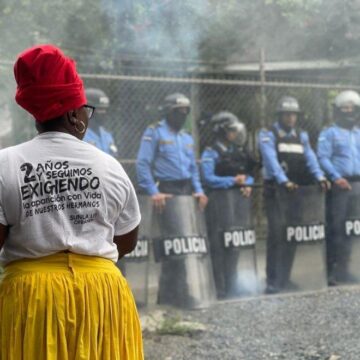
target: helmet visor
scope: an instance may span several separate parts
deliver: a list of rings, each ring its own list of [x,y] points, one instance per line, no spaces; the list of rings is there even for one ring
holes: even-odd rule
[[[240,123],[234,123],[230,125],[226,131],[234,133],[234,137],[233,141],[236,145],[240,146],[244,146],[246,142],[247,138],[247,132],[245,127],[244,124]]]

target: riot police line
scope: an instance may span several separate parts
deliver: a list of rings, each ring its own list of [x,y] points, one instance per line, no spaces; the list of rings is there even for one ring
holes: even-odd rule
[[[297,123],[301,113],[300,105],[294,97],[286,96],[280,99],[276,109],[276,121],[270,126],[259,131],[258,146],[261,157],[263,184],[254,184],[254,173],[257,162],[248,150],[246,127],[235,115],[227,111],[216,113],[211,119],[213,141],[203,151],[200,162],[201,182],[196,163],[192,137],[182,129],[191,106],[189,98],[178,93],[167,96],[162,107],[163,120],[148,127],[142,138],[136,164],[144,221],[138,247],[126,259],[126,273],[131,283],[140,285],[144,305],[152,295],[153,302],[187,308],[199,308],[207,306],[216,299],[255,295],[264,291],[269,294],[287,291],[323,289],[327,286],[360,281],[358,236],[360,229],[360,95],[352,91],[343,91],[334,100],[334,124],[323,130],[318,139],[317,157],[311,146],[307,132],[298,127]],[[261,243],[256,242],[257,230],[252,211],[253,188],[263,188],[264,206],[267,220],[266,259],[266,283],[264,287],[259,280],[257,263],[261,260]],[[127,264],[138,261],[134,274]],[[149,288],[156,289],[150,295]]]
[[[199,308],[207,306],[217,298],[222,299],[246,296],[255,296],[264,292],[264,286],[259,278],[258,269],[259,254],[257,252],[256,233],[250,200],[242,197],[238,188],[222,191],[216,191],[210,195],[209,207],[206,213],[207,229],[204,223],[204,214],[196,211],[196,204],[190,196],[179,196],[172,199],[165,206],[169,209],[161,214],[153,214],[150,199],[143,196],[139,196],[145,221],[136,248],[125,259],[125,274],[131,284],[136,284],[133,289],[136,300],[139,305],[146,305],[149,301],[149,290],[155,292],[150,302],[188,308]],[[300,291],[325,289],[327,285],[326,260],[326,224],[325,195],[317,185],[298,187],[296,192],[290,193],[279,187],[277,195],[282,202],[281,215],[278,223],[279,253],[273,260],[276,264],[277,286],[284,291]],[[343,225],[343,233],[347,240],[346,246],[338,249],[340,256],[350,256],[348,266],[352,281],[360,282],[360,268],[358,264],[360,256],[359,232],[360,216],[360,207],[355,200],[360,198],[360,183],[354,183],[350,196],[353,201],[349,206]],[[182,221],[173,223],[173,218],[179,209],[185,217]],[[164,223],[173,224],[167,227],[161,229]],[[253,184],[254,188],[262,189],[261,185]],[[348,254],[341,255],[342,251]]]
[[[259,255],[256,235],[259,231],[254,225],[254,217],[252,211],[251,199],[243,197],[238,188],[211,192],[208,208],[205,214],[196,209],[196,203],[191,196],[177,196],[169,200],[163,214],[154,214],[149,197],[139,195],[144,221],[137,246],[125,259],[125,274],[133,288],[136,300],[139,305],[154,303],[194,309],[208,306],[216,300],[259,295],[265,291],[264,285],[259,277],[258,268],[259,257],[264,257],[262,249]],[[276,285],[281,292],[296,291],[318,290],[327,288],[326,244],[326,194],[316,185],[300,186],[294,193],[278,187],[277,196],[281,204],[278,233],[278,252],[275,259]],[[340,257],[348,257],[348,271],[351,276],[350,281],[360,282],[360,246],[359,242],[360,206],[357,202],[360,196],[360,183],[352,183],[353,187],[349,196],[351,200],[343,224],[343,234],[348,242],[347,246],[339,249]],[[262,190],[262,185],[254,183],[253,188]]]

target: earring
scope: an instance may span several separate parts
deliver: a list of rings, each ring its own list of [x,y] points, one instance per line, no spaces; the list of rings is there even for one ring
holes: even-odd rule
[[[81,120],[79,121],[81,122],[77,122],[75,125],[75,128],[78,133],[81,134],[85,133],[86,129],[85,123]],[[81,129],[78,128],[78,124],[80,123],[82,127]]]

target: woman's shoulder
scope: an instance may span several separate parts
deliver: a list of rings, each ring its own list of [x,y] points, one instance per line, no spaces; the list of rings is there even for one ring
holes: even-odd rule
[[[11,146],[1,149],[0,150],[0,159],[3,161],[12,156],[20,153],[24,151],[26,151],[27,146],[30,141]]]

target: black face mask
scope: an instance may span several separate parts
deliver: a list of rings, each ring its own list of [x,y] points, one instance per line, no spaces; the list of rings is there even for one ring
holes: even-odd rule
[[[291,126],[290,126],[284,123],[282,119],[280,118],[278,121],[280,126],[284,131],[288,133],[293,129],[296,128]]]
[[[344,128],[349,129],[353,128],[354,126],[358,124],[359,120],[359,117],[357,113],[355,112],[347,113],[339,112],[338,114],[338,118],[336,122],[338,125]]]
[[[175,111],[171,111],[173,112],[169,113],[166,120],[170,127],[177,132],[180,131],[183,126],[184,125],[188,114],[186,113]]]

